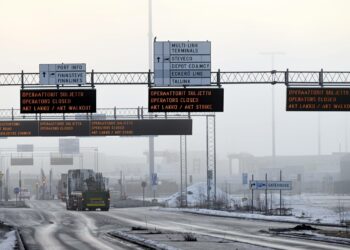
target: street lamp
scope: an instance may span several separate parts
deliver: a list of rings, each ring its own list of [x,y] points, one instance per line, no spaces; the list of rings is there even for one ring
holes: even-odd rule
[[[276,143],[275,124],[275,89],[272,85],[271,94],[272,100],[271,98],[272,110],[271,114],[272,122],[272,154],[273,166],[275,166],[276,150]],[[280,55],[285,55],[285,53],[283,52],[279,52],[276,51],[272,52],[264,52],[260,53],[260,55],[269,56],[271,57],[271,67],[273,71],[274,69],[275,65],[275,56]]]

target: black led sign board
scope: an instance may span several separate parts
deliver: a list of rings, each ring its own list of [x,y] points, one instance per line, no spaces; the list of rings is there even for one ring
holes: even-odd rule
[[[53,120],[25,121],[0,121],[0,137],[8,137],[39,136],[43,137],[54,136],[60,137],[67,136],[138,136],[161,135],[192,135],[192,119],[179,119],[157,120],[158,119],[144,120],[97,120],[83,121],[71,120],[57,121]]]
[[[129,120],[95,121],[91,121],[91,135],[96,136],[129,136],[162,135],[192,135],[192,119],[180,119],[176,120],[172,119],[168,120],[151,120]]]
[[[223,112],[224,108],[224,90],[221,88],[149,88],[149,94],[148,111],[151,112]]]
[[[287,93],[286,110],[289,111],[350,111],[350,88],[319,88],[321,87],[313,88],[301,88],[289,87],[287,89]]]
[[[48,89],[36,89],[34,90],[21,90],[20,95],[20,111],[25,114],[28,113],[92,113],[96,112],[96,89],[60,89],[56,90]]]

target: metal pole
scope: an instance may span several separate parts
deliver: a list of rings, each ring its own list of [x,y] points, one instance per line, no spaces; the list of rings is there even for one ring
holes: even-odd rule
[[[99,168],[99,164],[98,159],[99,161],[98,152],[98,147],[96,151],[97,155],[96,154],[97,158],[97,163],[96,161],[97,165],[97,172],[101,170]]]
[[[183,168],[183,160],[182,158],[183,156],[182,149],[183,151],[182,146],[182,139],[181,137],[183,136],[180,136],[180,207],[183,207],[183,172],[182,174]]]
[[[153,66],[152,62],[153,52],[153,21],[152,4],[152,0],[149,0],[148,5],[148,15],[149,19],[148,26],[148,44],[149,48],[148,63],[149,70],[152,71]],[[154,138],[153,136],[149,136],[149,175],[150,183],[152,183],[152,176],[154,172]],[[152,189],[152,185],[150,185],[151,190]]]
[[[208,129],[208,116],[206,116],[206,152],[207,168],[207,202],[209,207],[210,199],[210,187],[209,170],[209,143],[208,138],[209,134]]]
[[[3,197],[3,177],[4,175],[3,170],[2,159],[3,159],[0,153],[0,162],[1,168],[0,168],[1,170],[0,179],[1,177],[0,182],[0,186],[1,184],[0,189],[0,201],[2,201]]]
[[[142,187],[143,191],[143,206],[145,206],[145,187]]]
[[[148,28],[149,28],[148,33],[149,37],[148,35],[149,54],[149,69],[152,70],[152,56],[153,40],[153,19],[152,4],[152,0],[149,0],[149,4],[148,8],[149,12],[149,19]]]
[[[348,150],[348,117],[346,112],[345,114],[345,151],[347,154]]]
[[[21,171],[19,171],[19,188],[21,193],[21,185],[22,187],[21,182]],[[20,194],[19,199],[21,202],[21,196]],[[17,198],[17,195],[16,196]]]
[[[273,167],[275,167],[276,148],[276,144],[275,117],[275,89],[273,85],[272,87],[271,94],[272,98],[271,102],[272,104],[272,116],[271,114],[272,122],[272,153]],[[274,68],[275,66],[275,56],[278,55],[282,55],[286,54],[283,52],[279,52],[275,51],[273,52],[267,52],[261,53],[259,54],[264,55],[271,56],[271,62],[272,72],[275,72]]]
[[[185,152],[184,151],[185,158],[185,205],[187,208],[187,185],[188,187],[187,178],[187,138],[186,134],[184,138],[185,140],[185,150],[184,148]]]
[[[275,167],[276,149],[276,144],[275,127],[275,89],[273,85],[272,87],[272,151],[273,163],[273,167]]]
[[[280,188],[280,215],[282,215],[282,191]],[[280,170],[280,181],[282,181],[282,170]]]
[[[321,153],[321,114],[320,112],[316,113],[318,114],[318,154],[320,157]]]
[[[268,211],[268,206],[267,191],[268,190],[267,187],[268,182],[267,179],[267,172],[265,175],[266,188],[265,189],[265,212],[267,215]]]
[[[9,192],[8,194],[9,190],[8,192],[9,186],[9,168],[7,168],[6,171],[6,179],[5,194],[5,200],[7,203],[9,196]]]
[[[154,161],[155,163],[154,154],[154,136],[149,136],[149,175],[150,183],[152,183],[152,177],[154,173]],[[152,190],[152,185],[150,185],[150,189]]]
[[[52,189],[52,168],[50,169],[49,178],[49,186],[50,184],[49,189],[50,198],[48,199],[51,199],[52,192],[51,187]]]
[[[217,186],[216,167],[216,119],[215,114],[213,118],[214,120],[214,132],[213,130],[214,134],[214,200],[216,203],[216,192]]]
[[[251,189],[252,193],[251,206],[251,211],[253,214],[254,210],[254,190],[251,186],[252,191]],[[254,176],[252,173],[252,177],[251,181],[253,182],[254,180]]]

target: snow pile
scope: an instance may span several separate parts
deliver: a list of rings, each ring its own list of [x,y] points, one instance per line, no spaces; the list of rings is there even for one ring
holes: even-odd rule
[[[5,235],[5,239],[1,242],[0,243],[0,249],[3,250],[13,250],[15,248],[16,244],[16,234],[14,230],[13,231],[7,232]]]
[[[205,204],[207,197],[207,183],[203,182],[199,182],[192,185],[187,188],[187,200],[188,206],[200,206],[204,204]],[[178,192],[163,200],[165,204],[168,207],[179,207],[180,203],[180,192]],[[224,192],[219,188],[217,187],[216,191],[216,195],[217,199],[226,199],[229,201],[233,199],[230,195]],[[210,192],[210,196],[213,197],[214,193],[214,192],[213,188]]]
[[[327,222],[327,223],[321,221],[315,220],[312,218],[297,218],[293,216],[274,216],[259,214],[255,214],[236,212],[222,211],[218,210],[206,209],[182,208],[157,208],[161,211],[165,211],[182,212],[197,214],[214,216],[221,217],[227,217],[243,219],[248,219],[268,221],[274,221],[292,223],[316,224],[319,225],[327,225],[340,226],[338,221]]]

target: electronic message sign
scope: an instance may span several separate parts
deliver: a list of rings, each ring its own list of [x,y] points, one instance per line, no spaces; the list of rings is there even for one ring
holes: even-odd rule
[[[350,88],[319,88],[321,87],[313,88],[302,88],[288,87],[287,90],[287,105],[286,110],[289,111],[350,111]]]
[[[223,112],[224,108],[224,90],[221,88],[170,88],[149,88],[149,96],[148,111],[151,112]]]
[[[57,90],[47,89],[30,90],[21,90],[20,95],[20,107],[21,113],[89,113],[96,112],[96,89],[61,89]]]
[[[0,137],[24,137],[37,136],[38,134],[38,121],[0,121]]]
[[[129,136],[152,135],[192,135],[192,120],[188,119],[184,120],[176,120],[172,119],[170,120],[131,120],[91,121],[91,135],[96,136]]]
[[[11,137],[34,136],[85,136],[138,136],[161,135],[192,135],[192,119],[179,119],[157,120],[158,119],[147,120],[143,119],[143,120],[95,120],[76,121],[78,120],[53,121],[55,120],[23,121],[0,121],[0,137]]]
[[[77,121],[73,120],[73,121],[69,120],[51,121],[44,121],[42,120],[38,122],[38,136],[85,136],[89,135],[90,127],[90,121]]]

